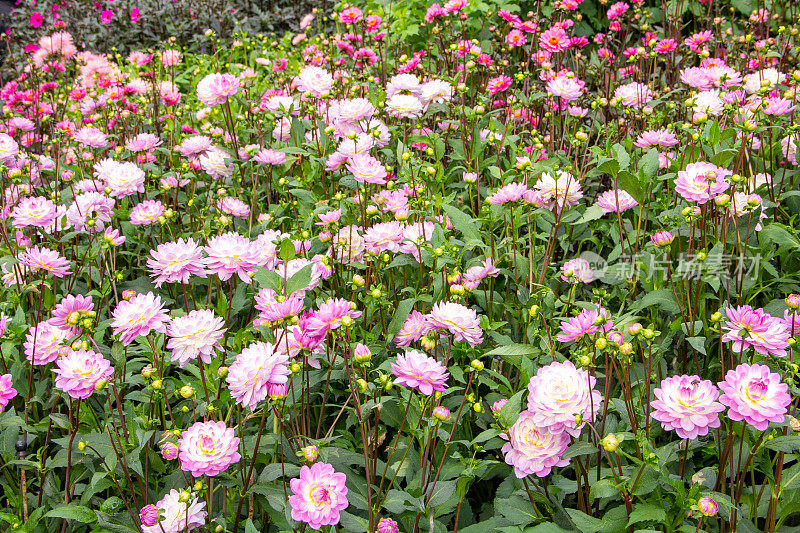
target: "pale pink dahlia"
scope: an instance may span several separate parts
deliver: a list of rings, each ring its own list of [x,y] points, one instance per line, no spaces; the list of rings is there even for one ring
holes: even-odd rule
[[[109,361],[100,354],[91,350],[69,350],[66,356],[58,358],[56,362],[57,368],[52,370],[56,374],[55,387],[65,392],[71,397],[77,399],[86,399],[94,392],[97,385],[113,376],[114,370]]]
[[[164,519],[159,522],[157,517],[155,524],[148,526],[143,524],[141,528],[142,533],[184,533],[199,528],[205,524],[207,513],[204,509],[207,503],[201,502],[192,492],[188,502],[182,502],[180,497],[181,493],[175,488],[168,493],[154,506],[160,511]]]
[[[120,339],[124,346],[128,345],[139,336],[148,336],[151,330],[166,334],[166,323],[170,320],[164,309],[160,297],[149,291],[147,294],[138,294],[129,300],[120,302],[112,313],[113,320],[111,324],[115,335],[121,335]]]
[[[166,333],[169,338],[166,348],[171,350],[171,360],[178,362],[180,367],[184,367],[191,359],[199,358],[206,364],[210,364],[214,350],[222,350],[219,341],[225,336],[224,319],[215,315],[214,310],[193,310],[184,316],[172,319],[167,327]]]
[[[501,205],[506,203],[519,201],[523,199],[524,194],[530,190],[523,184],[513,182],[500,188],[487,198],[487,202],[494,205]]]
[[[227,74],[213,73],[204,77],[197,85],[197,98],[207,106],[213,107],[224,104],[230,97],[238,93],[240,89],[239,79],[234,74]]]
[[[55,222],[58,215],[57,206],[50,200],[44,197],[26,197],[19,202],[12,210],[11,215],[14,219],[14,225],[18,228],[22,228],[30,226],[37,227],[49,227]]]
[[[669,377],[662,381],[660,387],[653,390],[657,400],[652,401],[651,406],[655,409],[651,413],[652,418],[661,422],[665,430],[675,430],[680,438],[694,439],[708,434],[709,428],[720,428],[719,413],[725,410],[723,405],[717,401],[720,392],[710,380],[702,380],[697,376],[682,375]]]
[[[594,277],[594,272],[590,264],[586,259],[580,258],[575,258],[564,263],[561,268],[562,275],[561,279],[571,284],[586,283],[590,283]]]
[[[35,246],[21,253],[18,257],[19,263],[29,269],[29,272],[33,273],[42,270],[60,278],[72,273],[69,269],[70,263],[67,259],[60,255],[57,251],[38,246]]]
[[[256,246],[247,238],[234,232],[229,232],[222,235],[212,237],[208,240],[208,244],[204,249],[208,256],[207,261],[208,270],[213,274],[217,274],[221,281],[229,280],[235,273],[245,284],[250,282],[250,273],[255,272],[259,261],[259,252]]]
[[[395,344],[399,347],[408,347],[414,342],[419,340],[431,330],[432,326],[428,323],[427,316],[414,309],[408,316],[400,330],[397,334],[394,339]]]
[[[598,332],[598,327],[603,333],[607,332],[613,328],[613,323],[610,319],[610,313],[603,307],[598,309],[585,309],[581,311],[577,317],[573,317],[561,322],[561,332],[557,336],[557,340],[561,342],[568,342],[577,340],[587,336],[591,336]]]
[[[328,93],[332,90],[333,76],[327,71],[317,66],[307,66],[298,74],[297,78],[298,88],[306,94],[318,97]]]
[[[768,314],[762,309],[754,309],[748,305],[733,308],[729,307],[726,311],[728,320],[724,323],[722,328],[725,332],[722,338],[723,342],[732,342],[732,348],[734,352],[741,353],[751,347],[757,352],[763,355],[771,355],[784,358],[787,354],[786,349],[789,345],[788,341],[791,336],[791,332],[783,320]]]
[[[66,330],[70,330],[77,325],[78,321],[94,309],[94,304],[91,296],[73,295],[67,295],[59,301],[53,310],[49,322],[61,329]]]
[[[31,327],[26,335],[26,339],[23,345],[26,358],[34,365],[44,365],[54,361],[58,358],[62,348],[67,349],[62,344],[76,335],[78,331],[77,329],[61,329],[49,321],[43,321]]]
[[[727,371],[724,381],[717,383],[723,393],[719,400],[722,404],[729,407],[728,415],[732,420],[739,421],[743,420],[759,430],[763,431],[767,429],[770,422],[783,422],[792,398],[788,392],[788,385],[782,382],[781,376],[777,373],[770,372],[770,368],[765,365],[755,365],[741,364],[736,369]]]
[[[570,444],[571,438],[567,433],[554,434],[536,424],[534,420],[534,414],[528,411],[523,411],[516,422],[508,431],[507,435],[509,442],[503,445],[502,451],[505,455],[505,462],[514,467],[515,475],[520,479],[532,474],[542,477],[547,476],[555,466],[566,466],[570,463],[569,459],[560,459]]]
[[[202,250],[194,240],[180,238],[176,241],[163,243],[154,250],[149,251],[152,258],[148,258],[147,264],[156,287],[161,287],[164,282],[177,282],[186,284],[192,275],[205,278],[206,274],[205,266],[206,261],[202,254]]]
[[[617,189],[606,191],[599,196],[596,203],[602,210],[604,214],[621,212],[634,207],[638,205],[638,202],[626,191]]]
[[[17,391],[13,388],[12,374],[7,374],[0,376],[0,413],[4,410],[10,401],[12,399],[17,395]]]
[[[640,108],[652,99],[652,93],[646,84],[631,82],[616,89],[614,93],[614,98],[619,98],[624,106],[635,108]]]
[[[444,366],[435,359],[415,350],[408,350],[397,356],[396,362],[390,365],[391,370],[395,377],[394,384],[406,386],[413,389],[417,389],[420,393],[430,396],[435,391],[445,392],[449,374]]]
[[[382,185],[386,183],[388,175],[386,169],[377,159],[365,152],[356,154],[350,158],[347,164],[347,168],[352,174],[356,181],[362,183],[368,183]]]
[[[729,185],[726,179],[732,172],[712,164],[704,162],[689,163],[685,170],[679,171],[675,182],[675,190],[687,201],[694,201],[701,205],[728,189]]]
[[[145,200],[132,208],[130,214],[130,222],[135,225],[149,225],[155,223],[163,215],[165,208],[162,202],[155,200]]]
[[[648,130],[639,135],[634,145],[641,148],[646,149],[657,147],[657,148],[664,149],[675,145],[679,142],[677,138],[673,133],[666,129],[661,129],[657,130]]]
[[[285,351],[271,344],[258,341],[243,349],[229,369],[226,381],[236,403],[248,407],[254,412],[258,403],[268,397],[270,385],[287,383],[291,371],[289,367],[289,356]]]
[[[438,328],[445,329],[451,333],[456,341],[467,342],[473,347],[479,344],[483,341],[483,332],[480,326],[480,321],[475,311],[461,304],[453,302],[440,302],[434,305],[427,319],[429,325],[433,328]]]
[[[195,478],[203,475],[214,476],[226,470],[229,466],[238,462],[241,457],[237,451],[240,439],[235,436],[235,429],[226,427],[223,421],[196,422],[183,432],[178,442],[179,446],[179,457],[182,471],[190,472]]]
[[[577,369],[572,362],[566,361],[562,363],[554,362],[539,369],[536,375],[532,377],[528,385],[528,409],[535,424],[555,434],[567,433],[575,437],[579,437],[582,426],[587,422],[593,422],[602,402],[602,397],[599,391],[593,390],[597,380],[584,369]]]
[[[301,469],[299,478],[291,479],[290,484],[293,494],[289,499],[292,519],[306,523],[313,529],[320,529],[324,526],[339,524],[340,512],[348,507],[346,477],[344,473],[336,473],[330,464],[318,462],[310,467],[304,465]]]

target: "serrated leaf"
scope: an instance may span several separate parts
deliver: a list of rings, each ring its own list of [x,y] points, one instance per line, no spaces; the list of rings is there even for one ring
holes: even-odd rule
[[[311,282],[312,274],[314,266],[313,263],[305,266],[289,278],[287,282],[286,294],[290,295],[295,292],[301,290],[306,290]]]
[[[590,454],[597,453],[598,449],[595,445],[587,442],[577,442],[569,447],[562,456],[562,459],[567,459],[571,458]]]
[[[643,504],[639,504],[634,507],[629,516],[628,525],[630,525],[641,522],[651,521],[661,523],[665,522],[666,516],[666,512],[664,508],[654,504],[647,503]]]
[[[800,436],[779,436],[766,441],[764,445],[768,448],[774,450],[789,453],[795,453],[800,452]]]
[[[591,485],[590,492],[590,498],[591,500],[619,495],[619,491],[615,483],[609,479],[601,479]]]
[[[499,347],[485,354],[485,355],[490,357],[499,356],[505,361],[516,366],[520,365],[523,357],[529,358],[539,351],[531,345],[514,343],[509,345]]]
[[[567,509],[567,512],[570,518],[582,533],[597,533],[602,527],[602,521],[599,519],[588,515],[577,509]]]
[[[654,306],[660,307],[660,309],[669,313],[676,314],[680,312],[680,307],[672,291],[668,289],[659,289],[646,294],[632,306],[632,310],[639,310]]]

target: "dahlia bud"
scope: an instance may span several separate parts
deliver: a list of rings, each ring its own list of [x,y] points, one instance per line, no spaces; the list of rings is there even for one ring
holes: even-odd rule
[[[492,412],[496,413],[500,411],[507,403],[507,399],[502,398],[495,401],[490,408]]]
[[[163,384],[162,380],[158,379],[160,380],[154,380],[151,385],[151,387],[155,390],[161,390]]]
[[[628,327],[628,333],[631,335],[635,336],[639,334],[642,330],[643,328],[642,324],[638,322],[633,324]]]
[[[796,294],[790,294],[785,300],[788,307],[792,309],[796,309],[800,308],[800,295]]]
[[[719,207],[724,207],[729,204],[730,200],[730,196],[726,194],[721,194],[717,196],[716,196],[714,200],[715,204]]]
[[[723,317],[721,312],[715,312],[709,317],[711,322],[713,323],[717,323],[721,321]]]
[[[470,364],[470,367],[474,370],[478,372],[482,371],[485,368],[484,363],[477,359],[473,359]]]
[[[629,355],[633,352],[633,347],[631,343],[629,342],[625,342],[619,346],[619,352],[624,355]]]
[[[148,365],[144,367],[143,367],[141,371],[141,375],[146,379],[149,379],[155,373],[155,369],[152,366]]]
[[[360,342],[356,347],[354,351],[354,359],[357,364],[363,365],[367,365],[370,363],[372,354],[368,347]]]
[[[290,370],[295,374],[299,373],[302,369],[302,365],[301,364],[297,362],[293,362],[290,367]]]
[[[317,447],[313,445],[309,445],[301,449],[302,455],[306,462],[312,463],[316,461],[318,457],[319,453]]]
[[[645,339],[650,340],[651,340],[655,337],[655,333],[652,329],[648,328],[642,330],[642,335]]]
[[[700,511],[703,515],[707,517],[711,517],[716,515],[718,511],[718,505],[715,500],[708,496],[704,496],[699,499],[697,504]]]
[[[668,231],[659,231],[651,236],[651,242],[655,245],[659,247],[665,247],[670,245],[674,241],[674,236]]]
[[[99,392],[100,391],[104,390],[107,384],[107,380],[106,379],[102,379],[95,383],[95,390]]]
[[[540,310],[540,307],[537,305],[532,305],[530,309],[530,316],[533,318],[537,316]]]
[[[353,320],[351,316],[347,315],[345,315],[341,320],[341,324],[346,328],[348,328],[352,326],[354,321]]]
[[[589,356],[585,354],[580,357],[579,362],[582,367],[586,367],[590,366],[592,361],[590,356]]]
[[[435,407],[432,414],[434,418],[442,422],[448,421],[451,417],[450,411],[445,407],[440,405],[440,406]]]
[[[790,428],[794,431],[800,431],[800,420],[799,420],[793,416],[789,415],[789,424]]]
[[[161,448],[161,456],[166,460],[173,460],[177,458],[179,453],[179,448],[175,443],[171,442],[165,442]]]
[[[78,450],[82,452],[85,450],[86,446],[86,442],[85,442],[82,440],[80,440],[78,444]]]
[[[226,377],[228,373],[228,367],[226,366],[222,366],[218,368],[217,372],[217,376],[221,379]]]
[[[192,386],[188,385],[184,385],[179,391],[179,394],[185,399],[189,398],[194,394],[195,390]]]
[[[605,451],[610,452],[614,452],[617,448],[620,443],[619,439],[612,433],[607,434],[602,440],[601,443]]]
[[[595,344],[594,342],[595,347],[599,350],[604,350],[608,346],[608,342],[607,339],[601,337],[601,338],[596,339]]]
[[[477,402],[472,405],[473,411],[475,411],[477,413],[482,413],[483,411],[483,405],[479,402]]]
[[[361,275],[355,274],[353,277],[353,283],[357,286],[361,287],[365,284],[365,280],[364,279]]]
[[[192,496],[190,492],[187,490],[182,490],[179,495],[179,502],[184,503],[186,503],[190,501]]]
[[[384,518],[379,521],[377,528],[377,533],[399,533],[399,527],[397,523],[393,520],[389,518]]]
[[[158,510],[153,504],[149,504],[140,509],[139,518],[142,526],[149,527],[154,526],[159,520],[159,515]]]
[[[362,394],[366,392],[368,384],[367,383],[364,379],[360,378],[356,380],[358,392]],[[384,380],[382,383],[385,384],[388,382]]]
[[[285,398],[288,394],[288,387],[286,383],[270,383],[268,386],[268,395],[271,400],[279,400]]]

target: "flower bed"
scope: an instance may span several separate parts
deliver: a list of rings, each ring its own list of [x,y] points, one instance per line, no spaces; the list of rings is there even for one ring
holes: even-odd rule
[[[386,12],[344,5],[306,15],[295,32],[278,38],[238,34],[211,55],[195,54],[166,40],[157,48],[113,55],[100,44],[85,50],[68,25],[14,41],[18,73],[2,87],[0,243],[0,415],[3,488],[0,516],[12,531],[182,532],[263,531],[442,532],[792,531],[800,527],[800,430],[795,342],[800,326],[798,201],[797,36],[793,7],[676,3],[560,1],[526,14],[453,0],[428,6],[416,21],[399,5]]]

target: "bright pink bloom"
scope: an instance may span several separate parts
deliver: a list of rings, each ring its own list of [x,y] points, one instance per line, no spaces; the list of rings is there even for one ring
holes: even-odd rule
[[[163,520],[151,526],[142,525],[142,533],[184,533],[205,526],[207,513],[204,509],[206,505],[205,501],[201,503],[194,493],[190,493],[190,500],[182,503],[180,499],[181,492],[174,488],[154,505],[163,514]]]
[[[180,237],[177,241],[162,243],[154,250],[150,251],[151,258],[147,259],[147,265],[156,287],[160,287],[166,282],[177,282],[186,284],[192,275],[205,278],[206,274],[205,266],[206,262],[201,250],[196,242],[190,238],[186,240]]]
[[[419,340],[433,328],[427,321],[427,317],[418,311],[413,310],[406,319],[402,327],[393,340],[398,347],[408,347],[414,342]]]
[[[512,81],[510,77],[504,75],[500,75],[489,80],[487,86],[487,91],[492,95],[502,92],[508,89]]]
[[[101,14],[101,22],[105,24],[106,24],[110,23],[113,18],[114,14],[113,11],[109,10],[104,10]]]
[[[291,514],[293,520],[299,521],[309,524],[312,529],[320,529],[324,526],[339,524],[340,512],[348,507],[346,480],[345,474],[335,472],[330,464],[319,462],[309,467],[304,465],[301,469],[299,478],[291,479],[290,484],[293,495],[288,499],[292,509]]]
[[[455,341],[467,342],[473,347],[479,344],[483,341],[483,333],[477,313],[473,310],[461,304],[453,302],[440,302],[434,305],[427,319],[428,324],[433,328],[438,328],[446,330],[453,335]]]
[[[539,44],[545,50],[552,52],[557,52],[568,49],[570,45],[570,39],[565,30],[559,26],[554,27],[546,30],[540,35]]]
[[[12,374],[7,374],[0,376],[0,413],[4,410],[12,398],[13,399],[17,395],[17,391],[13,388]]]
[[[40,270],[48,272],[56,277],[61,278],[71,273],[69,269],[70,262],[56,251],[38,246],[35,246],[23,252],[17,257],[20,264],[28,268],[32,274]]]
[[[197,85],[197,95],[199,100],[207,106],[213,107],[221,105],[228,101],[228,99],[238,93],[241,87],[239,80],[235,75],[227,73],[223,74],[219,73],[212,73],[204,77]]]
[[[71,330],[84,316],[93,311],[94,307],[92,296],[74,295],[67,295],[58,302],[51,314],[50,323],[64,330]]]
[[[788,385],[782,382],[781,376],[777,373],[770,372],[770,368],[765,365],[755,365],[741,364],[736,369],[728,371],[723,382],[717,383],[724,393],[718,400],[724,405],[729,407],[728,416],[735,421],[744,421],[762,431],[766,430],[771,422],[780,423],[784,421],[787,409],[791,402],[791,397],[788,391]]]
[[[675,182],[675,189],[686,201],[695,202],[701,205],[706,203],[729,188],[729,184],[726,179],[732,172],[707,162],[689,163],[685,170],[679,171]]]
[[[235,273],[244,283],[250,283],[250,273],[255,272],[259,261],[259,253],[257,247],[248,238],[233,232],[229,232],[222,235],[212,237],[208,240],[208,244],[204,249],[207,255],[207,267],[209,272],[217,275],[223,281],[229,280]]]
[[[557,336],[557,340],[561,342],[568,342],[577,340],[587,336],[592,336],[598,332],[598,327],[604,333],[613,328],[613,323],[610,319],[610,313],[602,307],[598,309],[584,309],[577,317],[573,317],[561,322],[561,332]]]

